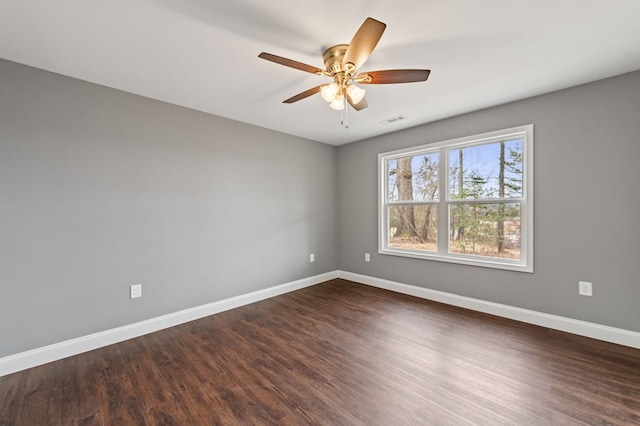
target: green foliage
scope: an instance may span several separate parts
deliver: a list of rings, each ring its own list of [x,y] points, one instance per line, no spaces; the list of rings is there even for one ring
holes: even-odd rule
[[[496,254],[504,252],[505,223],[513,223],[520,214],[519,204],[515,203],[482,203],[459,204],[451,208],[450,241],[453,251],[470,254]],[[452,199],[467,200],[477,200],[497,198],[519,198],[522,194],[522,156],[521,145],[509,146],[508,159],[502,153],[502,158],[498,158],[500,169],[498,187],[499,195],[492,185],[488,185],[489,176],[483,176],[476,170],[468,171],[459,167],[452,168],[449,182],[457,187],[455,192],[450,191]],[[459,151],[459,164],[464,164],[462,151]]]

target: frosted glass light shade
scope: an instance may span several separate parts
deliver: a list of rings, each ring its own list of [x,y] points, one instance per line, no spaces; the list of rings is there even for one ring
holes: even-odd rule
[[[326,102],[330,102],[334,101],[339,90],[339,86],[335,83],[334,83],[329,84],[322,87],[320,92],[322,97]]]
[[[340,94],[337,94],[334,100],[330,103],[330,107],[336,110],[343,110],[345,106],[344,105],[344,95]]]
[[[351,100],[354,105],[357,104],[364,98],[365,94],[365,90],[355,85],[351,84],[347,89],[347,93],[349,96]]]

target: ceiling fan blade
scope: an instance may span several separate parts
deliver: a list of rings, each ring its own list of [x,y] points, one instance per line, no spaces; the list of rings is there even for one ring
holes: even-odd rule
[[[260,58],[276,63],[293,68],[307,72],[315,74],[324,72],[319,68],[296,61],[275,55],[263,52],[258,55],[259,59]]]
[[[287,104],[293,103],[313,95],[320,92],[320,91],[323,86],[324,85],[319,85],[321,86],[318,86],[300,93],[282,102],[285,103],[289,103]]]
[[[356,104],[353,103],[351,98],[347,93],[347,100],[349,104],[352,107],[357,111],[360,111],[368,107],[368,103],[364,97]]]
[[[376,46],[380,39],[387,25],[372,18],[367,18],[358,30],[351,41],[343,59],[343,64],[352,63],[356,70],[365,62]]]
[[[357,81],[362,84],[387,84],[404,83],[426,81],[430,74],[430,70],[408,69],[402,69],[400,70],[392,70],[372,71],[359,74],[356,78]]]

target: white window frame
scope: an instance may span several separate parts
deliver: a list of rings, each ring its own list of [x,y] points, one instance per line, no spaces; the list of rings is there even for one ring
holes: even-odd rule
[[[534,222],[533,217],[533,149],[534,141],[532,124],[522,126],[402,149],[378,154],[378,253],[381,254],[447,262],[492,268],[533,273],[533,226]],[[523,170],[522,197],[513,199],[521,205],[521,260],[514,260],[467,254],[449,253],[449,207],[458,204],[471,204],[479,202],[490,203],[496,200],[450,200],[448,186],[449,164],[448,153],[450,149],[497,142],[511,138],[522,138],[523,142],[522,153],[523,157],[522,166]],[[425,154],[439,151],[438,175],[439,179],[439,198],[437,203],[438,237],[438,247],[437,252],[403,248],[389,247],[388,222],[388,206],[396,204],[387,200],[388,190],[388,180],[387,162],[392,159]],[[414,204],[426,204],[421,201]]]

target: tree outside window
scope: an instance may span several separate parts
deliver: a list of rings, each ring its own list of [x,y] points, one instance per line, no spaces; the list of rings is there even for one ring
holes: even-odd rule
[[[381,195],[380,253],[448,261],[532,272],[532,184],[533,176],[532,163],[533,125],[423,146],[380,155]]]

